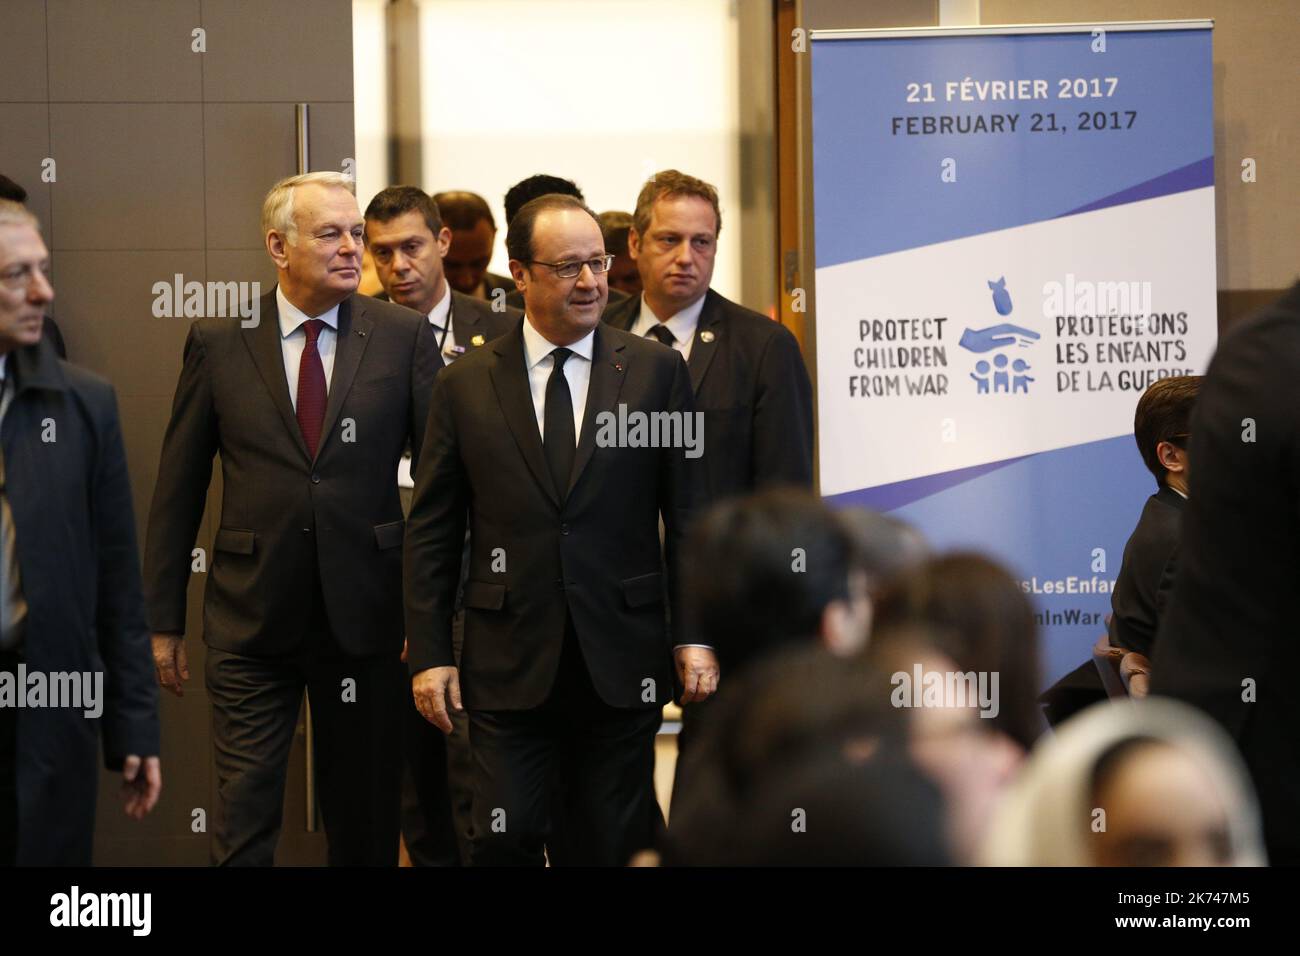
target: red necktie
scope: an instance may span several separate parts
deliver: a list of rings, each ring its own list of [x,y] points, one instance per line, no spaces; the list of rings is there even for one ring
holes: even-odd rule
[[[307,341],[301,358],[297,386],[296,416],[311,458],[315,459],[321,431],[326,403],[327,389],[324,371],[317,345],[318,336],[326,324],[320,319],[311,319],[304,323]]]

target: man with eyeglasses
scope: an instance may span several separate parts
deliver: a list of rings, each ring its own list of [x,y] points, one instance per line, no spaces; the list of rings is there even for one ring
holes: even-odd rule
[[[473,863],[481,865],[551,863],[620,866],[652,840],[654,744],[660,710],[671,692],[674,657],[693,696],[706,697],[717,687],[709,652],[680,646],[675,584],[677,552],[697,495],[694,464],[683,448],[641,446],[596,437],[603,418],[667,413],[684,417],[693,413],[688,371],[680,355],[601,323],[609,264],[596,215],[574,196],[547,195],[526,203],[510,224],[507,240],[512,274],[525,295],[525,317],[511,332],[444,370],[435,386],[406,538],[407,635],[414,696],[425,718],[450,733],[449,709],[468,709],[475,764]],[[467,511],[472,543],[464,591],[464,649],[457,668],[451,636]],[[565,793],[560,853],[553,843],[557,786]]]
[[[640,191],[628,236],[628,249],[641,275],[643,294],[607,308],[604,322],[674,349],[687,361],[697,409],[704,415],[703,467],[706,496],[711,503],[764,488],[784,484],[813,488],[813,435],[811,383],[795,337],[780,324],[730,301],[710,288],[721,222],[717,190],[699,178],[671,169],[655,173]],[[685,697],[678,753],[689,751],[709,708]],[[679,760],[674,790],[688,765]]]
[[[0,678],[10,691],[0,695],[0,865],[83,866],[91,865],[101,747],[106,768],[123,773],[123,800],[126,813],[139,820],[154,808],[162,787],[157,700],[139,572],[132,500],[115,392],[108,383],[90,372],[60,360],[50,340],[42,336],[43,312],[55,296],[47,275],[49,258],[34,216],[17,202],[0,199],[0,518]],[[49,679],[52,694],[41,706],[16,710],[37,674]],[[56,682],[84,677],[78,701],[52,692]]]
[[[418,465],[431,386],[441,365],[431,324],[414,310],[358,295],[364,223],[347,176],[319,171],[280,181],[264,199],[261,234],[277,273],[277,287],[261,299],[259,323],[250,327],[226,318],[199,318],[190,330],[161,457],[148,528],[144,575],[155,663],[161,685],[180,697],[190,672],[183,640],[192,557],[215,454],[220,453],[224,491],[204,600],[205,685],[212,708],[218,797],[211,855],[218,865],[271,865],[278,840],[288,761],[305,688],[311,704],[319,797],[332,865],[396,865],[398,853],[401,757],[401,706],[404,701],[401,553],[404,524],[395,474],[408,442]]]
[[[1187,448],[1193,409],[1200,390],[1202,376],[1180,376],[1162,379],[1149,386],[1138,401],[1134,422],[1135,439],[1144,463],[1158,483],[1158,491],[1148,498],[1137,524],[1124,549],[1123,559],[1112,596],[1112,613],[1109,627],[1110,645],[1151,657],[1155,636],[1173,588],[1182,517],[1189,492],[1189,458]]]

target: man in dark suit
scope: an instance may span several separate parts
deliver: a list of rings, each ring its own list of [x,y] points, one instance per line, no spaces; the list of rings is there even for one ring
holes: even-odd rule
[[[1197,467],[1183,521],[1178,574],[1167,611],[1161,619],[1152,666],[1152,691],[1189,701],[1220,721],[1238,743],[1259,794],[1266,844],[1272,864],[1300,864],[1300,697],[1292,686],[1300,666],[1300,627],[1297,623],[1296,586],[1300,576],[1300,404],[1295,401],[1295,382],[1300,379],[1300,287],[1298,283],[1278,302],[1222,340],[1203,383],[1193,419],[1189,452]]]
[[[1141,395],[1135,414],[1135,438],[1145,464],[1157,480],[1159,490],[1147,500],[1138,523],[1125,546],[1123,560],[1112,596],[1112,613],[1109,628],[1110,645],[1150,657],[1158,627],[1173,587],[1182,515],[1189,489],[1189,460],[1187,449],[1193,408],[1200,388],[1201,376],[1179,376],[1156,381]]]
[[[404,524],[394,475],[408,441],[418,462],[431,384],[440,365],[429,321],[411,310],[357,295],[364,224],[347,178],[335,173],[312,173],[281,181],[268,194],[263,210],[263,234],[278,276],[277,289],[260,300],[260,319],[251,327],[225,319],[199,319],[191,328],[163,450],[150,517],[145,562],[146,592],[160,682],[179,695],[188,672],[182,639],[191,553],[205,501],[214,453],[221,454],[224,499],[205,596],[206,687],[214,709],[218,805],[213,857],[218,864],[271,864],[279,831],[287,762],[305,686],[310,692],[320,798],[332,864],[395,864],[398,850],[402,676],[401,546]]]
[[[650,337],[679,351],[687,360],[697,409],[704,414],[707,453],[703,458],[706,494],[711,501],[749,493],[759,488],[782,484],[812,488],[813,421],[811,384],[795,337],[783,326],[734,303],[710,289],[720,225],[720,211],[716,189],[708,183],[675,170],[656,172],[639,194],[628,239],[629,253],[636,261],[643,283],[643,295],[609,307],[603,321],[640,337]],[[709,707],[685,709],[678,743],[681,753],[689,748]]]
[[[458,190],[437,193],[432,198],[450,232],[449,248],[443,258],[447,279],[454,290],[464,295],[494,303],[515,290],[514,279],[490,272],[487,267],[491,261],[497,229],[493,215],[485,199],[476,193]]]
[[[132,500],[113,386],[91,373],[61,361],[42,332],[44,310],[54,295],[45,273],[49,260],[34,217],[17,202],[0,201],[0,865],[87,866],[91,864],[101,738],[105,767],[123,774],[125,811],[139,820],[153,808],[161,790],[160,735],[138,563]],[[43,675],[49,691],[41,706],[33,706],[29,690],[36,675]]]
[[[679,356],[600,323],[608,264],[596,215],[573,197],[545,196],[524,205],[509,228],[512,273],[525,292],[526,316],[510,333],[448,368],[437,381],[409,524],[405,564],[410,671],[418,707],[446,733],[451,727],[447,712],[464,704],[469,713],[475,768],[473,860],[476,864],[543,863],[557,778],[566,795],[563,863],[620,865],[651,839],[654,736],[675,663],[692,700],[716,690],[716,663],[706,649],[675,646],[666,611],[675,608],[676,553],[695,500],[694,464],[685,429],[696,425],[686,366]],[[682,442],[639,446],[610,422],[665,412]],[[467,509],[471,531],[462,660],[456,667],[451,634]]]
[[[503,334],[523,316],[518,310],[502,308],[457,292],[447,283],[442,265],[451,241],[451,231],[443,224],[438,205],[419,188],[395,185],[377,193],[365,210],[367,247],[388,299],[427,316],[445,365]],[[472,796],[472,761],[469,748],[467,720],[463,714],[453,716],[454,732],[447,738],[420,715],[413,702],[404,709],[405,757],[406,767],[403,779],[402,834],[413,866],[457,865],[468,862]],[[405,457],[398,475],[405,507],[409,511],[412,480],[409,457]],[[458,655],[461,628],[454,628]]]

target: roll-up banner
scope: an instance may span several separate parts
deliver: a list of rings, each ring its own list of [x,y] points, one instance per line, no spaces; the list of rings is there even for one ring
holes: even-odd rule
[[[1135,405],[1144,388],[1161,377],[1203,373],[1217,340],[1211,26],[1209,20],[953,29],[815,32],[810,36],[820,488],[832,504],[869,506],[914,523],[940,548],[976,548],[1006,563],[1034,602],[1044,644],[1045,684],[1083,662],[1103,630],[1125,542],[1155,485],[1132,438]]]

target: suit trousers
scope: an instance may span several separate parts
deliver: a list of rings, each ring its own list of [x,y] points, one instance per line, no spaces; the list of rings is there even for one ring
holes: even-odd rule
[[[328,845],[329,865],[397,865],[400,815],[402,703],[409,698],[405,669],[396,654],[355,657],[341,651],[330,632],[318,579],[315,596],[303,604],[312,621],[306,645],[293,655],[267,658],[244,656],[209,646],[207,655],[206,686],[212,705],[218,793],[217,815],[213,843],[213,862],[218,865],[271,865],[281,826],[287,766],[305,688],[310,696],[317,789]]]
[[[408,679],[404,719],[405,768],[403,778],[401,831],[412,866],[469,866],[470,856],[473,763],[469,743],[469,716],[464,712],[449,711],[454,731],[448,736],[424,718],[415,707]],[[455,657],[459,663],[463,634],[463,614],[458,614],[453,624],[453,645]]]
[[[17,751],[18,709],[10,707],[0,707],[0,866],[10,867],[16,864],[18,843]],[[13,674],[15,682],[20,655],[14,650],[0,650],[0,673]],[[97,785],[94,780],[86,785]]]
[[[660,710],[611,708],[595,692],[572,622],[568,620],[556,679],[546,700],[540,707],[518,711],[470,711],[470,736],[474,766],[472,863],[476,865],[544,865],[548,849],[553,865],[621,866],[652,841],[654,745]],[[563,841],[559,847],[554,842],[562,816]]]

